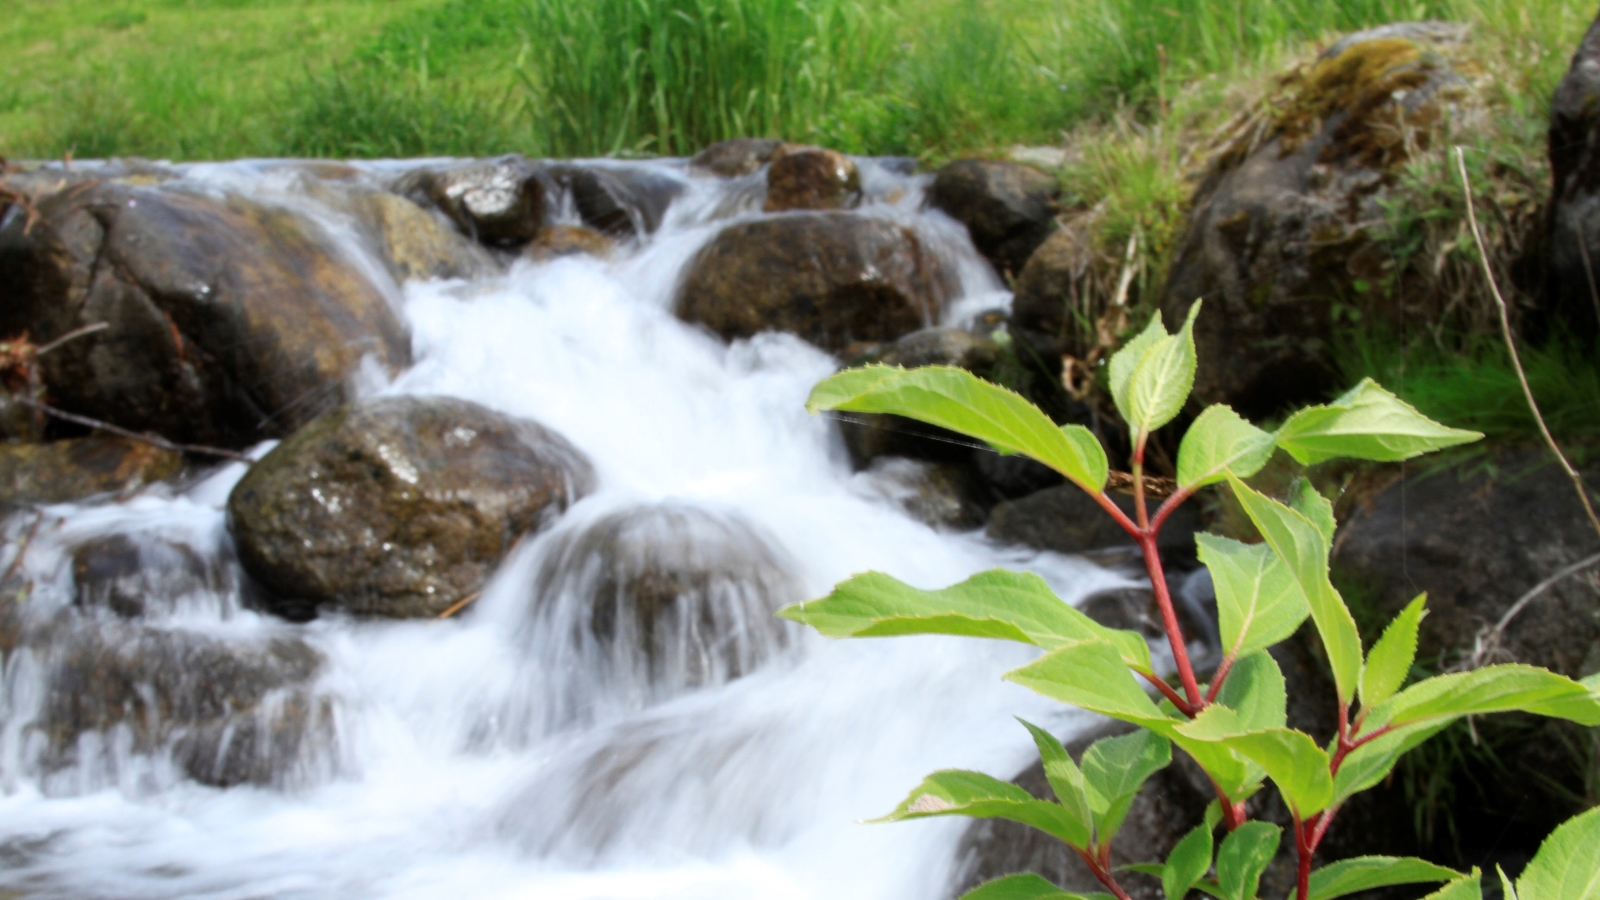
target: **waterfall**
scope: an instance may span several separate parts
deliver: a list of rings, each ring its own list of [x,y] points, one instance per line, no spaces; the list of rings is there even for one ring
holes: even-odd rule
[[[156,485],[131,498],[17,514],[4,524],[13,547],[36,528],[19,573],[34,585],[19,611],[28,639],[7,656],[0,703],[0,896],[102,900],[148,898],[796,898],[918,900],[946,892],[960,821],[859,824],[888,811],[930,770],[963,766],[1010,778],[1035,752],[1016,715],[1066,734],[1089,720],[999,679],[1034,651],[1018,645],[934,637],[835,642],[770,619],[779,604],[822,595],[849,574],[875,568],[922,587],[940,587],[996,565],[1036,570],[1069,602],[1124,579],[1080,559],[995,545],[976,533],[940,532],[908,517],[873,473],[853,474],[833,422],[804,411],[808,389],[839,363],[793,335],[767,333],[729,344],[672,316],[672,295],[684,264],[724,226],[765,215],[753,180],[695,178],[674,161],[606,164],[684,183],[657,230],[604,260],[585,255],[515,263],[503,274],[472,281],[393,281],[368,254],[351,223],[285,163],[260,161],[178,167],[195,189],[236,191],[306,212],[394,303],[410,329],[415,364],[393,377],[365,370],[361,394],[457,396],[558,430],[594,462],[598,486],[547,529],[518,545],[467,613],[441,621],[370,621],[330,613],[300,625],[255,612],[226,530],[224,501],[246,466],[233,462],[185,483]],[[862,160],[863,213],[910,226],[954,274],[960,289],[939,315],[952,325],[1009,300],[959,225],[921,204],[926,179]],[[648,647],[625,612],[605,606],[618,590],[652,576],[652,566],[703,573],[671,590],[700,592],[708,622],[678,619]],[[83,679],[72,654],[110,660]],[[399,164],[356,164],[376,176]]]

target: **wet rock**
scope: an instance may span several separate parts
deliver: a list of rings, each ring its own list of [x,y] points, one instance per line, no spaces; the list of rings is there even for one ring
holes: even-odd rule
[[[726,228],[691,260],[675,300],[678,317],[702,324],[725,339],[745,338],[766,330],[788,331],[828,350],[840,350],[855,341],[890,341],[933,322],[951,289],[950,277],[908,228],[888,221],[838,211],[792,215],[739,223]]]
[[[467,401],[450,398],[393,397],[345,407],[328,414],[291,436],[250,469],[228,498],[229,525],[243,566],[275,597],[268,608],[290,617],[302,617],[308,609],[327,604],[352,613],[400,617],[435,616],[480,588],[518,537],[541,528],[592,487],[593,473],[585,457],[559,435],[531,421],[508,417]]]
[[[972,439],[943,429],[899,416],[854,413],[839,421],[840,432],[853,463],[859,470],[879,457],[901,457],[947,463],[965,463],[972,454]],[[878,364],[911,368],[932,365],[954,366],[968,370],[981,377],[991,376],[999,358],[999,348],[993,340],[948,326],[937,326],[913,332],[891,343],[880,345],[849,360],[851,366]]]
[[[1010,162],[966,159],[952,162],[940,169],[928,194],[928,203],[966,225],[974,245],[1002,273],[1019,274],[1031,254],[1056,228],[1054,203],[1060,192],[1058,180],[1032,167]]]
[[[321,230],[292,212],[231,195],[219,197],[88,181],[45,198],[31,230],[15,216],[0,231],[0,279],[12,292],[0,315],[0,336],[26,332],[42,344],[89,325],[105,323],[110,327],[75,338],[39,360],[42,379],[56,406],[136,431],[157,433],[176,442],[238,447],[285,434],[341,400],[362,359],[369,356],[391,371],[409,364],[409,343],[404,328],[385,297],[353,266],[334,253]]]
[[[972,463],[976,472],[998,500],[1013,500],[1022,498],[1064,483],[1064,477],[1054,470],[1034,460],[1018,455],[1004,455],[991,450],[974,450],[972,456]]]
[[[37,504],[64,503],[101,495],[130,493],[146,485],[176,476],[184,463],[181,455],[146,443],[113,436],[93,436],[43,443],[18,443],[0,444],[0,509]]]
[[[543,262],[567,256],[588,255],[607,259],[615,249],[615,242],[605,235],[585,227],[560,225],[544,227],[522,252],[524,256],[535,261]]]
[[[691,169],[699,170],[725,178],[747,175],[755,172],[769,162],[783,142],[771,139],[742,138],[720,142],[707,147],[690,160]]]
[[[106,609],[124,620],[173,614],[189,597],[228,594],[238,587],[228,561],[206,556],[187,544],[153,537],[116,534],[86,542],[74,548],[71,555],[76,604],[83,609]]]
[[[1063,484],[1021,498],[1000,503],[993,509],[986,535],[994,540],[1068,554],[1103,553],[1113,557],[1138,556],[1137,547],[1122,528],[1086,493],[1075,485]],[[1193,502],[1179,506],[1167,520],[1158,538],[1158,545],[1164,559],[1194,559],[1194,533],[1201,529],[1200,516]],[[1112,501],[1130,517],[1134,514],[1134,498],[1110,492]],[[1151,512],[1159,501],[1152,501]]]
[[[1091,240],[1091,228],[1095,215],[1091,213],[1071,217],[1040,244],[1028,259],[1016,281],[1010,324],[1011,331],[1018,334],[1037,334],[1047,339],[1049,349],[1057,355],[1067,354],[1083,360],[1097,341],[1094,324],[1105,311],[1093,307],[1098,294],[1091,283],[1096,260]]]
[[[396,281],[419,279],[472,279],[486,277],[499,271],[499,266],[487,252],[444,224],[412,201],[386,192],[373,191],[356,194],[351,205]]]
[[[767,172],[767,195],[764,207],[766,212],[843,209],[858,205],[861,199],[860,177],[855,163],[841,153],[823,148],[787,145],[775,151]]]
[[[517,247],[533,238],[546,221],[546,198],[553,186],[547,174],[521,156],[511,155],[495,159],[409,173],[396,183],[395,192],[440,209],[468,236],[486,245],[496,247]]]
[[[1437,301],[1421,294],[1408,300],[1404,291],[1362,290],[1385,280],[1388,256],[1374,246],[1367,224],[1384,220],[1384,201],[1403,165],[1441,139],[1445,127],[1468,127],[1473,120],[1472,89],[1450,62],[1460,48],[1466,26],[1441,23],[1406,23],[1350,36],[1327,50],[1314,63],[1285,75],[1259,118],[1242,125],[1235,140],[1215,158],[1194,199],[1187,230],[1179,244],[1159,306],[1174,329],[1198,296],[1208,298],[1194,330],[1200,363],[1193,396],[1201,403],[1227,402],[1247,417],[1260,418],[1327,395],[1337,378],[1330,355],[1336,303],[1358,303],[1367,321],[1397,321],[1404,303],[1425,304]],[[1429,320],[1439,311],[1406,307],[1411,321]]]
[[[791,640],[790,626],[774,614],[779,607],[802,599],[788,563],[758,527],[736,515],[713,513],[683,504],[667,503],[621,510],[561,536],[547,553],[534,582],[534,615],[547,624],[538,629],[568,644],[563,656],[575,653],[579,669],[612,683],[615,689],[655,700],[701,685],[721,683],[745,675],[780,652]]]
[[[893,502],[913,518],[935,528],[951,530],[967,530],[979,527],[984,523],[991,502],[984,486],[969,467],[889,456],[875,459],[859,477],[867,490]]]
[[[116,770],[122,753],[169,757],[181,772],[201,783],[222,787],[244,784],[287,786],[330,758],[335,740],[331,703],[309,686],[324,664],[321,654],[299,640],[283,637],[248,643],[227,641],[192,633],[66,619],[46,627],[35,650],[47,674],[47,695],[34,726],[46,741],[42,762],[47,772]]]
[[[1553,189],[1550,207],[1551,256],[1547,294],[1549,305],[1575,335],[1591,339],[1600,329],[1600,228],[1600,18],[1596,19],[1583,37],[1552,99],[1548,143]]]
[[[557,183],[569,192],[578,214],[586,225],[613,239],[642,238],[658,229],[671,203],[683,190],[683,182],[642,168],[625,167],[609,168],[564,165],[552,167],[550,173]]]

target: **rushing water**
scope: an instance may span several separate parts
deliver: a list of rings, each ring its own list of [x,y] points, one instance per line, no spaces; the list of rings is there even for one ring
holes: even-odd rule
[[[391,294],[412,330],[416,364],[392,380],[369,372],[361,389],[370,394],[448,394],[536,420],[563,433],[595,462],[600,488],[509,558],[470,613],[445,621],[361,621],[334,615],[296,626],[245,609],[224,528],[223,503],[245,467],[232,464],[180,489],[157,487],[122,503],[49,508],[22,566],[35,585],[26,613],[40,622],[74,604],[73,546],[117,534],[144,553],[131,590],[148,595],[142,641],[193,633],[258,656],[299,639],[327,660],[315,678],[312,727],[292,763],[261,786],[205,787],[182,775],[171,746],[139,746],[122,726],[81,737],[69,759],[51,759],[34,725],[61,688],[44,675],[57,645],[30,646],[11,655],[0,701],[0,895],[36,898],[808,898],[886,900],[939,897],[947,888],[960,821],[868,825],[932,769],[966,766],[1009,777],[1033,755],[1016,714],[1068,732],[1074,715],[998,678],[1030,655],[1023,646],[940,638],[832,642],[798,629],[741,678],[721,669],[690,677],[670,658],[653,672],[562,649],[572,623],[561,563],[596,523],[654,522],[690,545],[749,535],[783,577],[751,589],[815,597],[852,572],[878,568],[920,586],[941,586],[997,564],[1038,570],[1069,601],[1122,580],[1081,560],[991,545],[978,534],[938,533],[895,506],[892,486],[852,472],[831,422],[802,409],[809,387],[836,367],[835,359],[793,337],[775,333],[727,345],[671,315],[673,285],[691,254],[728,222],[761,214],[753,182],[691,178],[675,163],[647,164],[688,183],[656,235],[606,261],[584,256],[515,265],[502,278],[393,285],[370,260],[364,269]],[[962,292],[943,314],[950,323],[1008,300],[953,221],[921,210],[922,180],[865,164],[866,213],[908,223],[958,271]],[[194,184],[244,192],[311,211],[354,257],[362,255],[338,214],[314,203],[290,168],[238,163],[187,169]],[[78,642],[114,646],[127,634],[108,624]],[[192,571],[173,585],[160,581],[180,557]],[[32,516],[8,523],[13,538]]]

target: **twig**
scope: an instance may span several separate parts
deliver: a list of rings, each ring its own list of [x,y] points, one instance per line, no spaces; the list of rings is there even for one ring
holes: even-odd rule
[[[1470,181],[1465,164],[1464,149],[1458,145],[1455,149],[1457,165],[1463,184],[1470,227],[1479,251],[1483,271],[1498,309],[1502,334],[1527,402],[1545,442],[1556,456],[1574,487],[1596,534],[1600,538],[1600,518],[1596,514],[1582,479],[1555,442],[1540,412],[1520,360],[1510,328],[1508,309],[1493,274],[1476,217]]]
[[[176,443],[155,435],[138,433],[96,419],[67,412],[26,397],[17,397],[14,401],[31,407],[54,417],[104,431],[174,452],[191,453],[213,456],[246,463],[253,462],[249,457],[236,451],[207,446]]]
[[[42,346],[36,348],[33,355],[37,357],[47,353],[74,339],[109,328],[109,322],[98,322],[74,330]]]
[[[0,584],[8,582],[19,570],[26,554],[44,518],[44,513],[39,513],[20,545],[16,555],[6,571],[3,577],[0,577]]]
[[[1537,584],[1518,599],[1492,627],[1484,630],[1475,639],[1473,652],[1468,665],[1468,669],[1475,669],[1485,664],[1492,655],[1497,652],[1505,631],[1513,619],[1531,602],[1560,581],[1580,571],[1600,563],[1600,552],[1563,568]]]
[[[453,616],[476,600],[482,595],[483,591],[479,590],[468,595],[457,601],[436,616],[436,619],[445,619]]]

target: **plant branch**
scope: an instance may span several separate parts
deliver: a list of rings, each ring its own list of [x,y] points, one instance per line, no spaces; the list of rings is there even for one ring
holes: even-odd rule
[[[1138,539],[1145,561],[1154,593],[1156,597],[1176,666],[1190,706],[1197,712],[1206,705],[1197,682],[1161,564],[1154,534],[1147,532],[1140,532]]]
[[[1198,712],[1195,708],[1162,679],[1149,672],[1138,672],[1143,677],[1153,685],[1182,713],[1192,719]]]
[[[1309,842],[1304,824],[1296,814],[1293,819],[1293,830],[1298,861],[1296,897],[1300,900],[1309,900],[1310,894],[1309,881],[1313,849]]]
[[[1589,498],[1587,489],[1581,477],[1555,442],[1541,414],[1520,360],[1510,328],[1508,308],[1495,279],[1487,255],[1483,238],[1476,218],[1470,181],[1465,164],[1464,148],[1456,145],[1455,152],[1458,170],[1462,181],[1470,227],[1476,243],[1485,277],[1498,309],[1502,334],[1530,410],[1546,443],[1557,458],[1571,481],[1597,535],[1600,536],[1600,521]]]
[[[3,576],[0,576],[0,584],[7,582],[20,570],[27,552],[33,541],[44,518],[44,513],[39,513],[18,547],[16,555]]]
[[[1475,640],[1473,653],[1468,664],[1468,669],[1476,669],[1487,663],[1488,659],[1494,655],[1508,625],[1530,603],[1547,590],[1562,580],[1580,571],[1600,563],[1600,554],[1594,554],[1565,567],[1539,583],[1519,598],[1506,612],[1493,627],[1479,634]]]
[[[1150,522],[1150,530],[1158,532],[1170,515],[1184,502],[1194,495],[1195,488],[1180,488],[1169,494],[1157,510]]]
[[[1235,661],[1234,655],[1230,653],[1223,658],[1213,676],[1211,684],[1205,696],[1205,704],[1214,702],[1219,693],[1221,688]]]
[[[208,455],[246,463],[253,462],[249,457],[236,451],[207,446],[176,443],[154,435],[138,433],[100,420],[67,412],[27,397],[15,397],[15,401],[60,419],[107,432],[174,452]]]
[[[1125,890],[1117,883],[1109,865],[1102,865],[1095,855],[1076,847],[1072,847],[1089,868],[1098,880],[1120,900],[1132,900]]]

